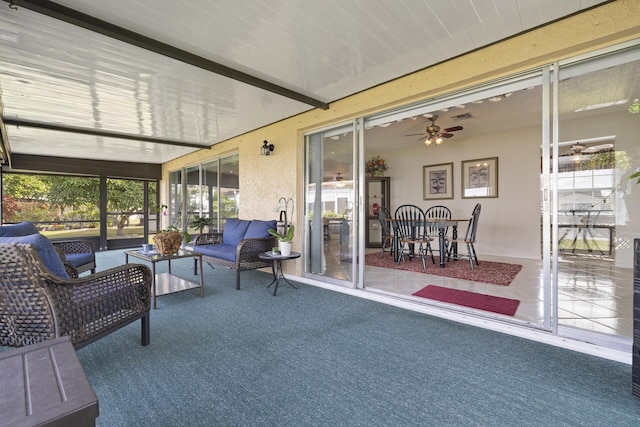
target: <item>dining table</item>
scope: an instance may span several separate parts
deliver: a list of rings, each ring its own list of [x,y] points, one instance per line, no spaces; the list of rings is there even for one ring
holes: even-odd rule
[[[421,227],[434,227],[438,229],[439,253],[439,266],[444,269],[445,265],[446,251],[446,237],[445,232],[448,227],[452,227],[452,238],[453,240],[457,239],[457,227],[459,222],[469,221],[469,218],[461,219],[437,218],[427,218],[429,219],[418,221],[413,221],[414,237],[418,237],[417,236]],[[399,262],[400,257],[399,250],[399,236],[394,231],[393,240],[393,246],[395,261]],[[451,249],[455,259],[457,255],[457,243],[454,242]],[[389,219],[392,223],[400,219]]]

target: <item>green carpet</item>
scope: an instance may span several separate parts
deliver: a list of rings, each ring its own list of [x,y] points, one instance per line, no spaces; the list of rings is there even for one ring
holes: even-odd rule
[[[158,298],[158,308],[151,314],[151,345],[141,347],[139,321],[77,352],[100,402],[99,426],[560,426],[637,426],[640,418],[640,400],[631,396],[631,366],[409,311],[302,284],[296,290],[284,284],[274,298],[266,287],[271,275],[260,271],[242,272],[242,290],[233,290],[234,274],[226,269],[205,267],[205,298],[199,297],[197,289]],[[119,251],[98,254],[99,270],[125,261]],[[193,279],[190,259],[173,262],[173,274]]]

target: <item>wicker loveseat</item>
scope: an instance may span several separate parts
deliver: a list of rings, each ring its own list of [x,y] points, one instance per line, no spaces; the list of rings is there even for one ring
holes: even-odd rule
[[[271,250],[276,244],[276,239],[268,233],[268,229],[276,229],[276,220],[265,221],[261,220],[226,219],[223,233],[213,233],[201,234],[192,242],[193,250],[203,254],[203,261],[213,264],[236,270],[236,289],[240,289],[240,272],[271,266],[272,265],[259,259],[258,254]],[[197,262],[194,266],[197,270]]]
[[[62,336],[69,336],[74,347],[78,349],[140,318],[142,331],[142,346],[150,343],[150,328],[149,321],[151,273],[147,266],[136,264],[129,264],[80,278],[64,278],[54,274],[44,262],[35,244],[15,243],[0,243],[0,345],[19,347]],[[55,251],[52,246],[44,250],[52,264]],[[60,258],[55,269],[65,271]]]

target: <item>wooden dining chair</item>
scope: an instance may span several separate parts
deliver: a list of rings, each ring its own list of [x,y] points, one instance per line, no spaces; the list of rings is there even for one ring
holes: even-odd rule
[[[445,206],[437,205],[429,208],[425,211],[425,216],[426,220],[433,219],[451,219],[452,217],[450,209]],[[439,227],[433,226],[427,226],[427,235],[435,240],[439,238]],[[443,248],[438,247],[437,251],[440,252],[446,253],[448,249],[448,240],[449,242],[448,232],[449,226],[444,228],[445,243],[445,247]]]
[[[474,268],[474,260],[476,265],[479,265],[474,245],[476,242],[477,229],[479,217],[481,210],[481,204],[479,203],[475,205],[475,206],[470,219],[468,223],[464,238],[450,239],[447,252],[447,258],[448,260],[452,258],[457,259],[468,258],[473,271]],[[454,244],[465,244],[467,249],[467,254],[461,254],[459,250],[457,255],[452,254],[452,249]]]
[[[425,257],[428,252],[434,265],[435,261],[430,243],[433,239],[426,234],[425,219],[424,213],[420,207],[413,205],[401,205],[395,211],[393,220],[394,224],[394,231],[397,235],[396,238],[398,242],[398,254],[396,254],[396,259],[398,264],[404,260],[405,248],[408,252],[410,258],[416,256],[422,258],[423,269],[426,268]]]

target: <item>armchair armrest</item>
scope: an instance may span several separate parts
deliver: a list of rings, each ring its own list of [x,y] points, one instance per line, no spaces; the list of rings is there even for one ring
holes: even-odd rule
[[[151,298],[151,271],[147,266],[139,264],[127,264],[82,278],[62,279],[48,273],[42,277],[52,308],[57,330],[59,335],[69,335],[77,349],[115,328],[130,322],[131,319],[149,313]]]
[[[265,238],[254,238],[244,239],[239,242],[236,249],[236,262],[238,265],[243,262],[254,262],[260,259],[258,255],[263,252],[270,251],[276,244],[276,237],[267,237]]]

